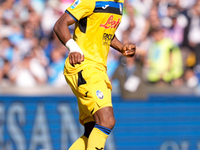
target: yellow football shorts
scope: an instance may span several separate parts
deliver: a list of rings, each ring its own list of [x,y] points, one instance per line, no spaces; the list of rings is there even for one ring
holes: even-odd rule
[[[77,97],[79,109],[79,120],[82,125],[83,125],[88,122],[94,121],[93,114],[101,108],[111,106],[112,108],[111,91],[112,87],[110,82],[106,73],[106,71],[101,70],[94,67],[87,67],[80,71],[76,74],[68,74],[64,73],[67,82],[71,88],[76,97]]]

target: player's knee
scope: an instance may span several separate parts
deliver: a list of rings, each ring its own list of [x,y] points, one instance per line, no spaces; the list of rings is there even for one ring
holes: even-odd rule
[[[107,128],[112,129],[114,126],[116,121],[115,120],[113,111],[112,107],[107,107],[103,108],[97,111],[94,115],[94,117],[96,124],[103,126]]]
[[[99,122],[95,122],[98,124],[107,128],[112,129],[114,126],[116,122],[114,117],[103,117],[105,118],[101,118]]]
[[[114,117],[111,117],[113,118],[109,118],[106,122],[107,122],[107,128],[112,129],[114,128],[116,121]]]

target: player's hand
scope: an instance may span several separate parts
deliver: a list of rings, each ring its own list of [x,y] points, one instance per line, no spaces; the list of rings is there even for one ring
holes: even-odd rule
[[[125,44],[122,48],[122,50],[121,51],[124,56],[129,57],[133,57],[135,55],[136,51],[136,46],[133,44]]]
[[[82,53],[76,52],[71,52],[69,55],[69,61],[72,66],[75,67],[76,64],[82,64],[80,63],[84,61],[84,55],[80,54]]]

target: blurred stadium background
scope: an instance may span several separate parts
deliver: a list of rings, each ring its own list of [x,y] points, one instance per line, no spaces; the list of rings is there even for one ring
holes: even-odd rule
[[[124,7],[124,14],[122,22],[117,31],[117,37],[124,43],[129,42],[137,44],[137,55],[133,58],[125,58],[111,48],[108,58],[108,75],[112,83],[113,89],[113,102],[116,120],[116,125],[106,144],[106,150],[200,150],[200,0],[125,0]],[[62,74],[64,62],[69,50],[62,46],[53,33],[52,28],[58,18],[74,0],[0,0],[0,150],[66,150],[82,133],[83,128],[78,121],[78,112],[76,100],[67,84],[66,83]],[[72,32],[75,26],[70,26]]]

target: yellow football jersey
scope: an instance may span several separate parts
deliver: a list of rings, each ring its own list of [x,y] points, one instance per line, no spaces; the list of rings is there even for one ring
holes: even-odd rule
[[[74,68],[69,62],[69,58],[66,59],[65,66],[65,73],[76,73],[89,65],[91,65],[101,69],[105,70],[107,65],[107,57],[109,50],[110,45],[113,38],[116,30],[120,23],[123,11],[123,4],[124,0],[100,0],[102,1],[94,0],[76,0],[66,9],[66,13],[70,14],[74,18],[76,22],[74,31],[73,38],[77,43],[83,52],[85,60],[80,64],[76,64]]]

